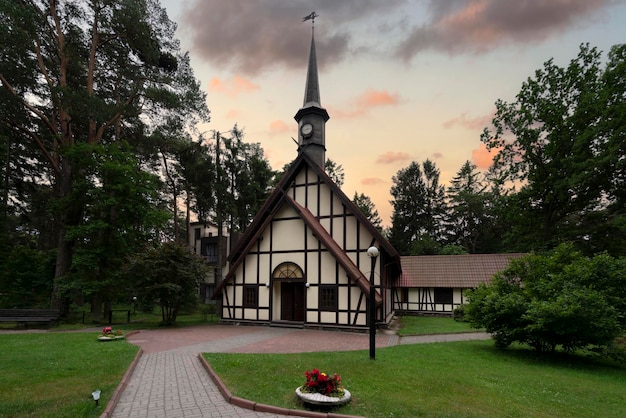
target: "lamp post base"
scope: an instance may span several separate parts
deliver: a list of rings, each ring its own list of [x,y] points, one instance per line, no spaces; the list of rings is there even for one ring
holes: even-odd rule
[[[370,321],[369,337],[370,335],[369,344],[369,355],[371,360],[375,360],[375,350],[376,328],[376,316],[375,312],[376,308],[375,299],[375,290],[374,286],[370,286],[370,302],[369,306],[370,314],[369,322]]]

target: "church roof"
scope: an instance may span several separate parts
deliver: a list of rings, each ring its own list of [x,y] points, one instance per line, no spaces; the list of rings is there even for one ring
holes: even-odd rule
[[[396,287],[416,288],[421,287],[468,288],[475,288],[481,283],[488,283],[495,274],[507,268],[512,260],[527,255],[523,253],[505,253],[501,254],[481,254],[414,256],[402,256],[401,261],[403,270],[400,280],[396,283]]]

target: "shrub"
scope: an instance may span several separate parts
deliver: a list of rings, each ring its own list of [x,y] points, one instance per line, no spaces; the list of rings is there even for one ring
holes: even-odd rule
[[[626,264],[623,259],[616,259],[604,254],[589,259],[574,251],[572,245],[561,245],[548,255],[530,255],[512,262],[508,269],[495,275],[490,284],[479,286],[474,292],[468,293],[469,303],[464,311],[473,327],[483,327],[492,334],[497,347],[506,347],[515,342],[528,345],[539,351],[554,351],[558,348],[568,351],[579,349],[603,349],[610,346],[616,338],[622,334],[624,318],[619,314],[625,307]]]
[[[133,294],[137,294],[140,306],[160,305],[163,325],[169,325],[175,324],[178,313],[185,311],[195,311],[198,302],[197,289],[201,281],[205,277],[208,271],[203,259],[189,251],[186,246],[175,243],[164,243],[155,248],[149,248],[129,259],[126,274],[132,278],[137,278],[135,283],[136,289]]]
[[[466,322],[465,312],[466,304],[464,304],[457,306],[453,311],[453,318],[455,321],[462,322]]]

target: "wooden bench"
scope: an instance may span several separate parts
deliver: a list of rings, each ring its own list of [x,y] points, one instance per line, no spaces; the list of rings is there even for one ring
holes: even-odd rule
[[[58,320],[60,311],[52,309],[0,309],[0,322],[14,322],[19,324],[34,323],[47,323],[49,324]]]

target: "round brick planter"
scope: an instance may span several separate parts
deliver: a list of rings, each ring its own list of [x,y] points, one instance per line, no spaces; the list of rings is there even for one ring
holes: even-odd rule
[[[103,336],[98,337],[98,341],[113,341],[123,339],[126,337],[122,335],[123,336],[115,336],[111,337]]]
[[[301,391],[299,386],[295,392],[298,397],[302,402],[315,405],[325,406],[329,406],[342,405],[350,401],[351,397],[351,393],[349,391],[344,389],[344,395],[341,397],[332,397],[317,393],[306,393]]]

